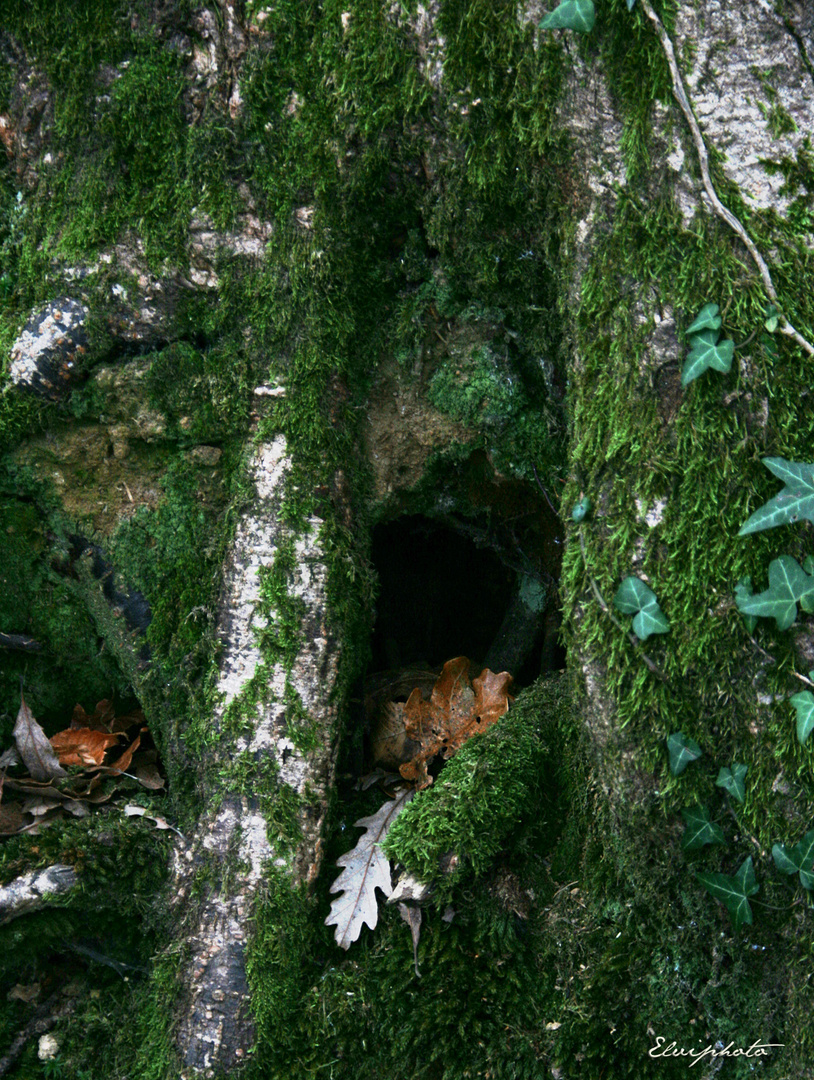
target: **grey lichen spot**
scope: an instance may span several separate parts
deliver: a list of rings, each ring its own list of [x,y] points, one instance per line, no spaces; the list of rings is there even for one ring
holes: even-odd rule
[[[89,309],[79,301],[68,297],[62,297],[33,312],[11,349],[10,381],[22,388],[54,400],[65,397],[81,371],[81,361],[88,349],[88,339],[85,327]]]
[[[723,169],[755,210],[771,208],[782,214],[791,200],[779,193],[784,181],[783,175],[770,175],[763,163],[795,157],[814,126],[814,83],[800,53],[798,43],[771,6],[759,0],[745,0],[737,4],[708,0],[702,6],[685,4],[678,7],[674,39],[677,45],[690,40],[698,47],[691,70],[684,72],[690,99],[706,142],[724,154]]]

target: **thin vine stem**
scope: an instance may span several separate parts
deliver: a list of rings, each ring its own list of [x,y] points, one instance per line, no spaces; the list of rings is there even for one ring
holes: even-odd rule
[[[671,75],[674,95],[684,115],[692,135],[699,161],[704,188],[714,211],[739,237],[754,261],[762,278],[767,295],[779,309],[780,303],[768,266],[755,244],[738,218],[723,205],[714,187],[710,173],[708,152],[699,126],[691,107],[676,58],[672,42],[660,19],[647,0],[640,0],[641,7],[654,26],[667,60]],[[780,312],[778,329],[785,335],[794,339],[809,355],[814,356],[814,347],[802,334],[798,332],[784,315]]]
[[[588,560],[583,531],[580,526],[579,533],[580,545],[583,558],[583,565],[593,592],[601,608],[619,630],[626,634],[639,655],[649,670],[663,681],[668,682],[667,677],[649,656],[642,650],[640,641],[635,634],[627,630],[615,616],[606,602],[595,580],[588,569]]]

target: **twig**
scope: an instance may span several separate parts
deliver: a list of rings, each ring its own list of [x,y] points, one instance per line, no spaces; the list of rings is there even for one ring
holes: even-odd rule
[[[37,652],[42,650],[42,645],[36,641],[23,635],[13,634],[9,634],[0,632],[0,647],[31,652]]]
[[[54,1027],[61,1018],[73,1008],[72,999],[62,1000],[66,997],[65,990],[61,988],[55,992],[38,1008],[29,1022],[16,1036],[5,1055],[0,1060],[0,1077],[5,1076],[17,1062],[29,1041],[36,1036],[45,1034]]]
[[[627,635],[632,644],[647,667],[651,672],[664,681],[668,681],[667,677],[647,654],[642,650],[640,641],[634,633],[627,630],[615,616],[604,599],[595,580],[588,569],[588,561],[583,532],[582,528],[579,528],[579,536],[584,566],[593,592],[600,606],[617,628]]]
[[[536,468],[536,467],[532,461],[532,468],[536,482],[543,494],[547,502],[553,513],[557,514],[557,511],[553,505],[545,488],[540,481]]]
[[[780,304],[768,266],[739,219],[723,205],[713,185],[710,174],[708,154],[701,131],[693,112],[686,93],[671,40],[658,16],[647,0],[641,0],[641,7],[654,26],[660,41],[670,69],[674,95],[688,123],[697,152],[704,188],[714,211],[738,236],[752,257],[759,271],[767,294],[776,306]],[[809,355],[814,356],[814,346],[794,328],[784,315],[779,314],[779,331],[785,335],[792,337]]]

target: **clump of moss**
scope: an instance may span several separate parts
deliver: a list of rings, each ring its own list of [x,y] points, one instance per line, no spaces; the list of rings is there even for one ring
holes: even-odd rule
[[[433,786],[418,795],[397,819],[385,842],[385,852],[421,880],[436,882],[440,898],[448,897],[458,882],[472,874],[480,875],[488,868],[524,815],[541,812],[556,801],[555,779],[548,758],[546,731],[557,724],[559,714],[568,709],[567,694],[562,676],[536,683],[535,687],[524,693],[493,730],[467,742],[443,770]],[[452,854],[456,856],[454,870],[444,875],[440,871]]]

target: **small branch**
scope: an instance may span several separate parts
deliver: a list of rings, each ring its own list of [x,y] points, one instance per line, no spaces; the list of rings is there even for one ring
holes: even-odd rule
[[[647,667],[654,675],[666,682],[667,677],[641,648],[641,643],[634,633],[630,632],[623,626],[610,609],[603,597],[596,582],[588,569],[588,561],[582,528],[579,528],[579,537],[584,566],[593,592],[600,606],[617,628],[627,635],[632,644]]]
[[[545,488],[540,481],[536,468],[536,467],[532,461],[532,468],[536,482],[543,494],[550,508],[555,515],[558,513],[553,504]]]
[[[0,647],[8,649],[30,652],[38,652],[42,650],[42,645],[33,639],[17,634],[8,634],[0,632]]]
[[[76,872],[71,866],[57,864],[41,870],[25,874],[0,887],[0,926],[24,914],[48,906],[50,897],[68,892],[77,885],[78,879]]]
[[[661,21],[647,0],[640,0],[642,8],[654,26],[667,60],[671,75],[674,95],[684,115],[691,132],[698,156],[704,188],[714,211],[738,236],[754,260],[764,284],[767,295],[778,308],[780,304],[767,264],[737,217],[723,205],[715,189],[710,176],[708,155],[702,134],[689,102],[675,55],[672,42]],[[784,335],[792,337],[809,355],[814,356],[814,346],[794,328],[785,316],[781,314],[778,328]]]

